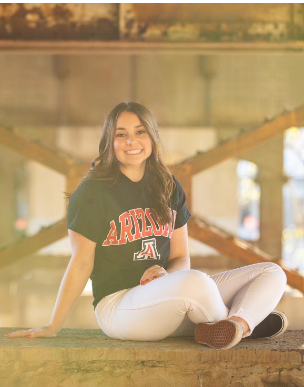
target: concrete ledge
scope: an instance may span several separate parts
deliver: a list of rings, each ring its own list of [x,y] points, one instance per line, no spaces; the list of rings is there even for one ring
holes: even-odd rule
[[[13,328],[0,328],[0,387],[81,387],[133,387],[137,386],[154,387],[212,387],[231,386],[235,387],[294,386],[304,386],[304,366],[303,362],[304,346],[304,331],[294,330],[287,331],[277,339],[244,339],[234,348],[227,350],[214,350],[206,346],[198,344],[192,337],[170,338],[155,342],[122,341],[108,338],[101,330],[89,329],[62,329],[56,338],[38,338],[32,339],[3,337],[4,333],[27,328]]]

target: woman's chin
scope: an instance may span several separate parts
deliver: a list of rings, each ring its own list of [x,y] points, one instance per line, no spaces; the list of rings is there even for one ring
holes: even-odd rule
[[[146,163],[146,159],[144,160],[130,160],[122,162],[121,163],[122,165],[126,167],[131,166],[141,168],[139,167],[144,167]]]

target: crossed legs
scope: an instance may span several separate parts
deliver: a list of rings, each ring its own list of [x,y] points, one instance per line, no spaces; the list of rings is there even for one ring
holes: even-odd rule
[[[189,270],[172,273],[152,281],[144,286],[139,285],[133,288],[124,290],[107,299],[106,303],[101,303],[102,307],[98,305],[95,311],[98,322],[101,328],[109,337],[126,340],[151,341],[157,341],[169,336],[193,336],[196,324],[203,322],[214,322],[224,319],[233,319],[241,323],[244,327],[244,337],[249,336],[256,325],[260,323],[276,306],[284,293],[286,282],[286,276],[282,269],[276,264],[270,262],[251,265],[210,276],[197,270]]]

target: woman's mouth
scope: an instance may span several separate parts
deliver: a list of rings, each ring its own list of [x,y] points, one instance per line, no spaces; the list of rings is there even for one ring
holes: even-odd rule
[[[125,152],[129,155],[135,155],[141,153],[142,149],[139,150],[127,151]]]

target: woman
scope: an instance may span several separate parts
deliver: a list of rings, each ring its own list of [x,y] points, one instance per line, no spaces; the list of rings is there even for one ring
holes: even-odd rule
[[[92,167],[72,195],[68,194],[69,200],[67,219],[68,231],[72,247],[72,256],[61,284],[50,323],[45,326],[11,333],[8,337],[55,337],[58,333],[83,290],[88,278],[92,279],[95,313],[99,325],[106,335],[114,339],[148,341],[160,340],[170,336],[194,336],[197,342],[218,349],[227,349],[233,347],[244,337],[276,337],[287,329],[287,319],[284,313],[274,310],[285,290],[286,276],[282,269],[274,263],[261,263],[210,276],[200,271],[191,269],[188,248],[187,222],[191,215],[187,208],[185,194],[181,185],[162,162],[161,145],[156,121],[148,110],[140,104],[131,102],[118,104],[107,117],[99,147],[99,156],[92,163]]]

